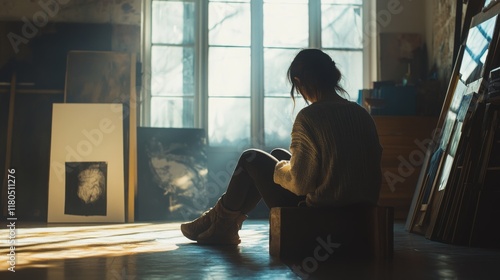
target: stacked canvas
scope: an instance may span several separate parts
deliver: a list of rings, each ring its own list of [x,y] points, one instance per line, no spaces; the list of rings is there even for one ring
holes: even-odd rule
[[[407,227],[410,231],[423,234],[430,239],[456,244],[486,246],[500,248],[500,242],[498,238],[500,227],[496,221],[500,215],[500,191],[498,183],[500,179],[500,161],[496,155],[500,152],[499,107],[488,100],[488,81],[493,80],[489,75],[492,69],[500,65],[499,41],[500,21],[500,5],[496,5],[473,17],[466,41],[459,53],[445,103],[438,126],[442,131],[435,148],[427,154],[426,163],[417,186],[413,204],[408,217]]]

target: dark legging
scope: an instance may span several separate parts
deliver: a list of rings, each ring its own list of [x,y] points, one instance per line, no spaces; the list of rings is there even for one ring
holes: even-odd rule
[[[273,182],[274,167],[279,160],[289,160],[291,156],[288,151],[281,149],[275,149],[270,154],[264,151],[256,149],[250,149],[243,152],[232,176],[225,194],[223,196],[223,203],[225,207],[231,210],[238,210],[245,214],[254,209],[258,202],[262,199],[269,208],[276,207],[297,206],[299,202],[303,201],[305,197],[296,195]]]

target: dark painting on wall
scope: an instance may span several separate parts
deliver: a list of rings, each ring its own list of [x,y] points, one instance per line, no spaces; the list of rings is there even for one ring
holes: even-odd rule
[[[106,216],[107,202],[107,162],[66,162],[65,167],[66,174],[65,189],[65,209],[64,213],[67,215],[92,216]]]
[[[14,40],[18,44],[12,44],[8,35],[16,34],[22,37],[26,27],[26,23],[19,19],[13,21],[5,20],[0,20],[0,60],[0,82],[10,82],[12,73],[16,71],[18,83],[32,83],[36,89],[63,89],[65,84],[67,53],[73,50],[105,51],[112,50],[112,40],[121,40],[116,38],[113,31],[114,25],[107,23],[50,22],[42,27],[36,26],[37,31],[29,41]],[[136,34],[117,34],[124,37],[127,35],[132,36]]]
[[[188,220],[198,216],[208,208],[208,198],[206,189],[207,175],[206,139],[204,129],[154,128],[138,127],[138,186],[136,204],[136,219],[141,221],[152,220]]]

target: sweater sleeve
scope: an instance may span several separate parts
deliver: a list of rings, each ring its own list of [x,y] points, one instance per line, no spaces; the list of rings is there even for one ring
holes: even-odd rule
[[[312,137],[312,127],[308,123],[303,113],[299,112],[293,126],[291,136],[291,142],[290,151],[292,155],[289,161],[280,161],[276,164],[274,174],[274,182],[281,185],[284,188],[297,195],[305,195],[311,192],[314,192],[317,187],[318,171],[318,156],[317,145],[314,144],[314,140]]]

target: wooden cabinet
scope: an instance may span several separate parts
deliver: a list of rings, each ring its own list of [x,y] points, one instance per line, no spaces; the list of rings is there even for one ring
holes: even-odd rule
[[[403,116],[373,116],[375,122],[378,130],[380,142],[383,148],[382,161],[382,182],[379,203],[380,206],[390,206],[394,207],[394,218],[402,220],[406,219],[420,173],[425,157],[426,150],[432,140],[437,121],[437,117]]]

